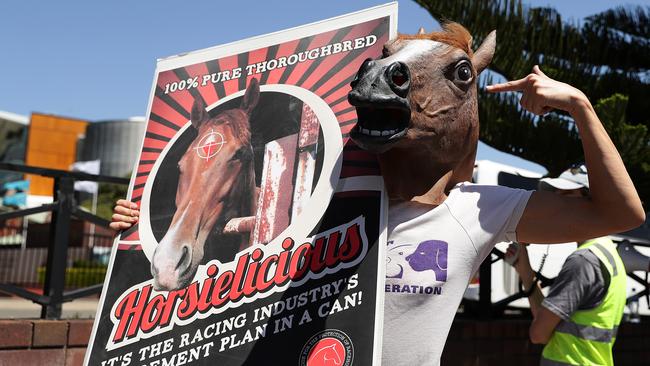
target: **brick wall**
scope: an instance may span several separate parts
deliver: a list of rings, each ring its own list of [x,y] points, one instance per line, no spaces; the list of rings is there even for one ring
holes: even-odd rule
[[[93,320],[0,320],[0,366],[39,366],[60,365],[73,366],[82,365],[88,340],[91,332]]]
[[[85,352],[92,326],[92,320],[65,320],[59,321],[37,320],[0,320],[0,366],[53,366],[60,365],[73,366],[82,365]],[[495,365],[502,366],[538,365],[542,346],[531,344],[528,340],[529,320],[498,320],[492,321],[456,320],[452,326],[442,358],[442,365],[461,366]],[[650,364],[650,326],[646,322],[637,324],[623,323],[620,328],[614,350],[615,365],[620,366]]]
[[[451,329],[441,361],[441,365],[464,366],[492,365],[505,366],[538,365],[543,346],[532,344],[528,339],[528,330],[531,320],[501,320],[489,321],[467,320],[456,320]],[[650,365],[650,327],[647,322],[642,323],[622,323],[619,329],[618,335],[614,348],[614,362],[616,366],[639,365]]]

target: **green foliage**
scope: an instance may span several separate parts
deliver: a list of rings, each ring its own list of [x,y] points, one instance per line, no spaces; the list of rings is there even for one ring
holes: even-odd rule
[[[65,287],[74,287],[78,288],[90,286],[104,282],[107,270],[107,266],[96,262],[80,260],[75,262],[72,267],[65,268]],[[43,284],[45,280],[46,267],[42,266],[37,268],[38,280],[40,284]]]
[[[554,8],[535,8],[526,6],[519,0],[485,1],[463,0],[451,1],[415,0],[439,21],[455,21],[467,27],[474,36],[474,45],[478,46],[490,31],[497,29],[497,48],[490,69],[510,80],[521,78],[530,72],[533,65],[540,64],[546,75],[577,87],[588,96],[620,153],[645,205],[650,202],[650,184],[647,177],[650,170],[650,103],[646,102],[650,94],[650,8],[636,7],[618,7],[586,18],[582,24],[564,21]],[[491,95],[480,89],[479,116],[481,123],[481,140],[491,146],[543,165],[551,175],[556,175],[572,164],[584,159],[579,137],[572,119],[565,113],[554,113],[538,118],[520,110],[517,96],[509,94]]]
[[[94,260],[81,259],[79,260],[75,260],[72,265],[72,267],[77,268],[90,268],[105,267],[105,265],[99,262]]]
[[[97,215],[105,219],[110,220],[112,215],[113,208],[117,200],[125,198],[127,193],[128,188],[126,185],[122,185],[106,183],[99,183],[99,190],[97,202]],[[87,198],[82,201],[81,205],[90,211],[92,210],[92,198]]]
[[[639,124],[630,124],[625,121],[625,113],[628,103],[628,97],[617,93],[608,98],[604,98],[598,101],[594,107],[595,110],[616,146],[632,177],[638,177],[641,179],[634,179],[635,187],[642,193],[642,199],[644,198],[643,193],[650,192],[650,182],[648,179],[650,172],[650,135],[646,126]],[[649,202],[645,200],[646,204]]]
[[[599,29],[605,30],[609,28],[614,28],[619,30],[624,34],[640,38],[636,41],[643,43],[640,46],[644,46],[643,42],[645,41],[645,48],[639,51],[649,53],[647,40],[650,36],[650,15],[647,9],[639,6],[635,7],[630,7],[620,6],[592,16],[588,18],[590,24]],[[619,40],[623,39],[620,34],[613,35]],[[646,57],[646,62],[649,62]]]
[[[481,139],[500,150],[543,165],[548,171],[550,176],[557,176],[573,162],[581,160],[583,155],[579,140],[578,132],[570,119],[560,115],[552,114],[539,118],[518,108],[519,104],[519,97],[514,94],[489,94],[481,90],[480,95],[481,99],[479,113]]]

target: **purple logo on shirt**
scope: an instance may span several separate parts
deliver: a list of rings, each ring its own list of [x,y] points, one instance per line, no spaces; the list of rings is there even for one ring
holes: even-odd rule
[[[392,270],[388,269],[387,278],[402,278],[404,273],[404,260],[412,270],[417,272],[432,271],[435,276],[435,280],[445,282],[447,278],[448,243],[440,240],[428,240],[422,242],[413,250],[414,245],[410,244],[397,245],[391,248],[389,247],[387,261],[388,266],[395,268]],[[393,242],[388,242],[389,246]]]

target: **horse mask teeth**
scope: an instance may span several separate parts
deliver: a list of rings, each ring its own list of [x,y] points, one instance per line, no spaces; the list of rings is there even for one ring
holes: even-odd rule
[[[357,107],[358,122],[356,126],[350,133],[351,138],[359,145],[367,150],[379,153],[388,149],[395,142],[405,135],[409,125],[410,115],[410,109],[382,108],[371,108]]]

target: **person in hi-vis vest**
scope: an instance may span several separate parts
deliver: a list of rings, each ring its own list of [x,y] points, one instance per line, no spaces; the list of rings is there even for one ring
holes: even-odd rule
[[[613,365],[612,349],[626,302],[626,271],[614,243],[606,237],[602,237],[578,243],[578,248],[567,259],[545,298],[541,291],[535,272],[531,267],[525,245],[511,244],[506,254],[506,258],[517,256],[513,265],[520,277],[524,292],[528,297],[532,314],[534,318],[529,331],[531,342],[545,345],[540,363],[542,365]],[[550,190],[568,197],[588,196],[589,183],[585,166],[577,166],[564,172],[557,178],[545,178],[541,180],[539,189]]]

